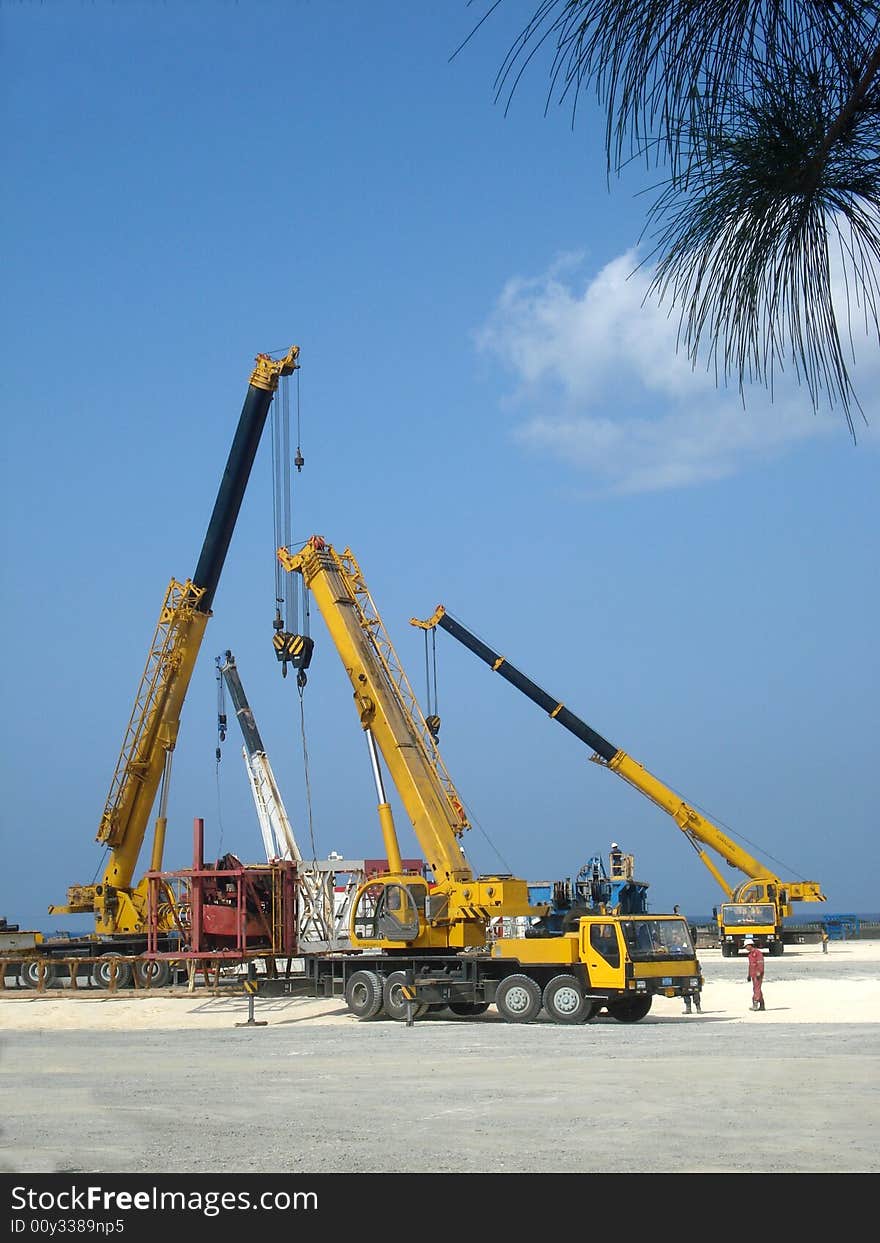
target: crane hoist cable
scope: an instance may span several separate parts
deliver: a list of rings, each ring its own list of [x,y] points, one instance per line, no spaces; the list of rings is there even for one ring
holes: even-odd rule
[[[305,590],[301,604],[299,583],[296,577],[285,573],[277,558],[277,548],[290,547],[292,540],[292,510],[289,385],[285,376],[280,387],[280,399],[273,411],[273,434],[272,438],[274,535],[273,558],[275,562],[275,604],[273,645],[278,659],[282,665],[282,676],[286,677],[289,663],[297,670],[297,683],[300,690],[305,686],[313,645],[310,635],[310,619]],[[296,409],[297,445],[292,461],[299,475],[305,462],[301,447],[301,407],[299,377],[297,373]]]
[[[273,406],[272,433],[272,454],[274,541],[275,549],[282,543],[285,547],[290,537],[291,514],[289,437],[289,384],[285,379],[280,386],[280,401]],[[286,578],[275,557],[275,587],[276,621],[283,623],[283,627],[289,629],[289,591]]]
[[[220,764],[218,759],[215,766],[216,778],[217,818],[218,822],[219,840],[217,854],[217,858],[222,857],[223,853],[223,848],[224,830],[221,789],[220,770]]]
[[[436,647],[436,630],[424,631],[425,645],[426,707],[425,723],[434,741],[438,741],[441,721],[439,714]],[[429,632],[430,634],[430,652],[429,649]]]
[[[293,462],[297,470],[297,474],[301,472],[305,460],[301,448],[301,387],[300,374],[298,370],[296,374],[296,416],[297,444],[296,451]]]
[[[217,719],[218,737],[215,752],[215,772],[217,815],[219,835],[218,857],[222,857],[224,832],[223,823],[222,793],[220,764],[222,755],[221,744],[225,742],[227,734],[227,719],[225,695],[223,680],[218,667],[217,674]]]
[[[313,643],[310,637],[310,615],[308,593],[298,576],[287,574],[276,556],[278,547],[290,547],[292,540],[292,522],[293,502],[291,461],[299,476],[305,463],[302,447],[302,412],[300,371],[296,371],[296,451],[291,459],[290,422],[290,396],[288,378],[283,378],[280,387],[280,402],[274,412],[272,445],[273,461],[273,485],[275,592],[274,645],[277,657],[282,663],[282,676],[286,677],[288,662],[297,670],[296,684],[300,703],[300,728],[308,825],[313,861],[317,861],[317,849],[315,841],[309,760],[304,708],[304,691],[307,681],[306,670],[310,661]]]
[[[436,637],[436,627],[424,628],[425,648],[426,709],[425,723],[435,743],[438,741],[441,719],[439,713],[438,672]],[[500,862],[503,869],[512,874],[513,870],[471,809],[466,804],[465,809],[469,820],[473,828],[477,829],[480,835]]]
[[[313,863],[317,861],[317,850],[314,833],[314,828],[308,747],[306,733],[304,706],[304,695],[305,681],[297,677],[297,683],[300,705],[300,727],[302,747],[307,816]]]

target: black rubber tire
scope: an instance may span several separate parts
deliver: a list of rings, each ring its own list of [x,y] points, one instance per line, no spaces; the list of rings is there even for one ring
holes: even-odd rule
[[[109,959],[114,957],[117,961],[116,968],[115,985],[117,989],[128,987],[131,983],[132,973],[131,963],[115,952],[108,952],[102,960],[93,964],[90,974],[90,981],[93,986],[104,989],[110,989],[112,965]]]
[[[59,972],[57,964],[48,959],[39,959],[35,958],[22,961],[18,974],[18,986],[27,989],[35,989],[39,987],[39,974],[42,966],[43,978],[42,987],[47,988],[53,987],[58,982]]]
[[[401,994],[401,990],[406,981],[406,973],[402,971],[395,971],[388,975],[384,982],[382,992],[382,1007],[385,1014],[390,1018],[398,1022],[407,1020],[407,1003]],[[427,1012],[428,1004],[423,1002],[413,1005],[413,1018],[421,1017]]]
[[[348,1008],[357,1019],[362,1021],[374,1018],[382,1008],[383,1000],[383,990],[381,977],[375,972],[366,970],[359,970],[350,975],[345,986],[345,998]]]
[[[495,998],[495,1004],[499,1013],[506,1022],[517,1023],[527,1023],[533,1021],[542,1010],[542,998],[540,986],[526,974],[515,974],[505,978],[497,988]]]
[[[616,999],[608,1004],[608,1014],[618,1022],[627,1023],[633,1023],[642,1020],[649,1013],[652,1003],[652,997],[649,995],[640,997]]]
[[[165,987],[169,984],[171,977],[171,969],[170,964],[167,960],[155,959],[137,959],[133,965],[134,979],[138,987],[156,989]]]
[[[722,941],[721,948],[722,957],[726,958],[738,956],[736,946]]]
[[[592,1005],[585,999],[580,982],[573,974],[561,974],[552,978],[544,988],[542,997],[544,1009],[553,1022],[563,1024],[578,1024],[586,1022],[592,1010]]]
[[[466,1002],[455,1002],[447,1004],[450,1012],[458,1017],[475,1017],[484,1014],[489,1008],[489,1003],[483,1002],[476,1003]]]
[[[779,941],[771,943],[769,951],[770,956],[775,957],[782,956],[784,952],[784,943]]]

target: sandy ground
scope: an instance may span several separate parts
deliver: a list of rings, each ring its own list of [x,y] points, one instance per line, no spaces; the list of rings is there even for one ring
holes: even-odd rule
[[[339,999],[256,998],[252,1025],[245,995],[214,996],[205,988],[168,995],[6,991],[0,995],[0,1090],[3,1094],[0,1172],[273,1175],[452,1173],[880,1173],[880,941],[793,948],[767,964],[765,1013],[751,1013],[745,960],[722,959],[718,951],[700,952],[705,980],[702,1014],[686,1017],[678,1000],[658,999],[646,1020],[624,1025],[604,1016],[575,1028],[540,1019],[531,1025],[505,1024],[493,1009],[476,1020],[460,1020],[439,1011],[408,1026],[385,1018],[358,1023]]]
[[[880,941],[836,942],[825,956],[818,947],[790,947],[781,959],[767,959],[764,991],[768,1010],[757,1016],[750,1012],[751,987],[747,984],[745,959],[724,960],[716,949],[699,952],[705,981],[702,1015],[692,1015],[692,1021],[723,1017],[736,1023],[880,1023]],[[157,994],[127,989],[112,993],[81,986],[78,990],[52,989],[44,993],[10,987],[0,994],[0,1031],[188,1029],[228,1028],[231,1022],[248,1020],[248,999],[224,986],[219,997],[200,984],[192,993],[183,986]],[[324,1025],[360,1026],[341,1000],[301,998],[256,999],[253,1017],[267,1023],[295,1020]],[[656,998],[650,1018],[681,1016],[682,1006],[678,999]],[[435,1015],[421,1021],[439,1022]]]

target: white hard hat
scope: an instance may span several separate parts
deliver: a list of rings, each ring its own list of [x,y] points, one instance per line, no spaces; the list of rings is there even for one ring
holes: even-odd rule
[[[744,940],[744,945],[753,945],[754,943],[753,937],[747,936]]]
[[[614,850],[619,849],[619,847],[617,843],[612,841],[611,845],[611,849]]]

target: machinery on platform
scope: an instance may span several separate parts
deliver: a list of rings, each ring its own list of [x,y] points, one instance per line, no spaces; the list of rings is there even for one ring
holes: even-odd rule
[[[605,739],[555,698],[545,691],[453,617],[440,605],[428,620],[410,619],[413,625],[424,630],[443,629],[592,750],[589,759],[617,774],[671,816],[729,900],[716,909],[719,938],[723,956],[736,956],[747,935],[773,955],[782,954],[789,934],[783,922],[792,912],[792,902],[826,900],[817,881],[785,881],[739,846],[722,830],[624,752]],[[731,887],[706,848],[747,878],[738,885]]]
[[[613,843],[607,867],[603,855],[595,854],[581,867],[575,877],[558,880],[543,886],[530,884],[529,891],[534,902],[544,897],[550,901],[549,913],[533,924],[533,929],[546,929],[553,932],[564,932],[576,926],[581,915],[608,912],[624,915],[643,915],[648,913],[648,882],[635,879],[634,856],[623,852]]]
[[[315,535],[297,553],[280,547],[277,556],[286,570],[299,574],[314,597],[352,685],[356,709],[366,740],[377,793],[379,820],[390,871],[363,884],[355,897],[350,926],[353,955],[306,957],[306,966],[317,988],[329,992],[340,984],[350,1010],[362,1020],[383,1012],[395,1018],[411,1017],[429,1006],[446,1006],[460,1016],[480,1014],[493,1003],[508,1022],[528,1022],[544,1008],[556,1022],[583,1022],[603,1010],[623,1022],[636,1022],[648,1013],[654,995],[692,995],[702,987],[699,966],[686,922],[678,916],[623,915],[603,908],[574,918],[565,932],[541,923],[552,907],[531,902],[526,880],[507,874],[475,875],[461,844],[469,823],[463,804],[441,759],[434,730],[420,709],[350,548],[341,553]],[[393,813],[385,793],[381,759],[389,771],[434,880],[404,873]],[[527,935],[489,940],[492,920],[525,917],[535,920]]]

